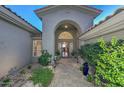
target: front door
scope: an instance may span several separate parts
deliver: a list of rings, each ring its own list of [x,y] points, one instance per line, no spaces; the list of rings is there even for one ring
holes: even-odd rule
[[[59,42],[58,47],[58,51],[59,49],[61,56],[64,58],[72,56],[71,55],[72,50],[73,52],[73,43],[71,42]]]
[[[62,48],[61,48],[62,50],[61,55],[62,53],[62,57],[69,57],[69,49],[68,42],[62,42]]]

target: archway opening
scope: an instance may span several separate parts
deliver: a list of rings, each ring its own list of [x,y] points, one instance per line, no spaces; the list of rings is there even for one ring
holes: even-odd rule
[[[77,50],[78,48],[78,38],[77,37],[79,33],[78,34],[78,29],[73,25],[69,23],[64,23],[60,25],[59,25],[56,30],[55,33],[55,50],[57,53],[58,51],[62,58],[63,57],[71,57],[73,52]]]

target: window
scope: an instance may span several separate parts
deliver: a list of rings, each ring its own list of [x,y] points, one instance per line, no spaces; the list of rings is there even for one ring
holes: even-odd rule
[[[73,39],[73,36],[68,32],[63,32],[59,35],[58,39]]]
[[[37,57],[41,55],[41,40],[33,40],[33,56],[36,56]]]

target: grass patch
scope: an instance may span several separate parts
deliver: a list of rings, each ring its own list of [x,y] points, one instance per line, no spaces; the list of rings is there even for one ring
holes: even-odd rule
[[[50,84],[52,80],[54,75],[51,69],[47,68],[41,68],[43,67],[36,69],[35,69],[32,74],[31,80],[33,81],[34,85],[39,84],[37,85],[42,86],[46,87]]]

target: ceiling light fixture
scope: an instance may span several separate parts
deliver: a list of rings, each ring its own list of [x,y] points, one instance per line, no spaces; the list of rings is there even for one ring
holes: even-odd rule
[[[68,28],[67,24],[66,26],[65,24],[65,28]]]

